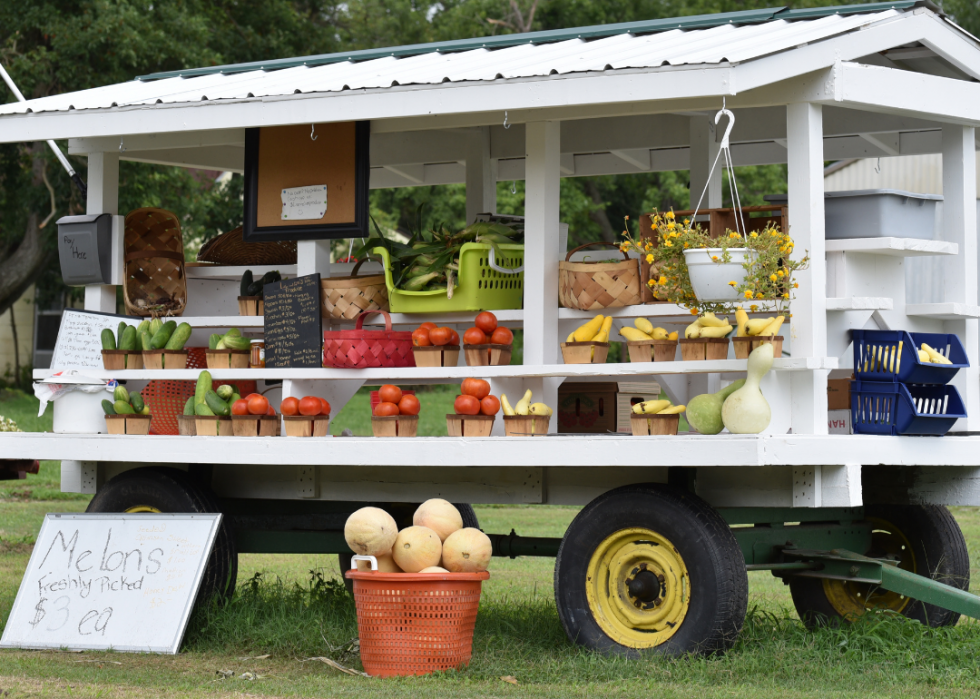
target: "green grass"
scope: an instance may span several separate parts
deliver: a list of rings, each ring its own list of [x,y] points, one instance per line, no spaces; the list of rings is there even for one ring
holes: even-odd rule
[[[34,396],[15,389],[0,389],[0,415],[15,421],[20,429],[25,432],[48,432],[52,431],[53,410],[49,407],[42,417],[38,417],[39,402]]]

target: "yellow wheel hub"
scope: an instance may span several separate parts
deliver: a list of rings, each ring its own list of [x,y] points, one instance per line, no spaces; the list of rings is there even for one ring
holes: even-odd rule
[[[832,607],[845,619],[860,616],[872,609],[884,609],[900,613],[910,604],[911,600],[903,595],[883,589],[873,584],[824,579],[823,584],[825,594]],[[887,521],[876,518],[867,518],[873,525],[871,549],[867,555],[877,558],[888,558],[898,561],[898,567],[913,573],[918,573],[916,560],[910,543],[900,530]]]
[[[644,527],[619,530],[602,541],[593,554],[588,567],[586,589],[590,610],[601,629],[615,642],[627,647],[640,649],[656,647],[671,638],[679,628],[690,606],[690,587],[688,573],[681,555],[668,539]]]
[[[161,511],[155,507],[144,505],[138,505],[126,509],[124,513],[161,513]]]

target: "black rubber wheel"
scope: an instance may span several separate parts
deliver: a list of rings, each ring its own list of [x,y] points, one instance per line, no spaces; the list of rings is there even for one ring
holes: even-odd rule
[[[624,486],[597,497],[576,516],[565,534],[557,556],[554,578],[556,603],[561,622],[570,640],[598,652],[636,657],[649,653],[677,656],[688,654],[706,655],[724,652],[735,643],[743,624],[747,606],[748,583],[743,555],[728,525],[712,507],[691,492],[660,484]]]
[[[124,472],[109,480],[90,501],[86,511],[105,513],[152,511],[167,513],[207,513],[220,511],[216,499],[210,490],[194,480],[185,472],[178,469],[163,467],[144,467]],[[216,537],[198,593],[196,604],[205,605],[214,600],[221,602],[231,598],[235,589],[238,566],[238,556],[233,533],[228,525],[223,522]]]
[[[875,558],[894,557],[901,568],[963,590],[969,589],[970,570],[968,550],[960,528],[947,507],[932,505],[867,505],[864,516],[874,524],[871,548],[863,554]],[[952,626],[959,620],[960,614],[887,591],[870,584],[811,578],[792,577],[788,580],[796,611],[807,626],[833,625],[860,615],[871,609],[889,609],[933,627]]]
[[[419,504],[389,504],[376,505],[389,512],[395,519],[399,529],[412,525],[412,518]],[[478,518],[472,506],[465,503],[454,503],[462,518],[464,527],[479,528]],[[338,558],[338,565],[348,591],[353,595],[353,581],[344,577],[344,572],[351,568],[352,553],[339,553]]]

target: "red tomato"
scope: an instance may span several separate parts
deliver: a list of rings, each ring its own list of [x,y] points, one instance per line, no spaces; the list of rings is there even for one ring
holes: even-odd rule
[[[451,331],[447,326],[430,330],[429,337],[433,345],[440,346],[446,345],[449,343],[451,336]]]
[[[269,416],[275,416],[276,414],[275,410],[274,409],[270,404],[267,414]]]
[[[477,315],[474,324],[485,333],[491,335],[498,325],[496,316],[492,313],[488,311],[484,311]]]
[[[480,401],[481,407],[481,413],[484,415],[493,416],[500,410],[500,402],[495,396],[487,395]]]
[[[450,329],[451,336],[448,344],[451,345],[458,346],[460,343],[460,337],[458,333],[454,329]]]
[[[461,394],[472,396],[480,400],[490,394],[490,384],[485,380],[473,378],[465,378],[461,384]]]
[[[490,340],[491,344],[511,345],[513,342],[513,334],[510,329],[501,326],[495,329],[492,334]]]
[[[329,402],[322,398],[320,398],[321,408],[320,415],[329,415],[331,410],[331,406]]]
[[[422,323],[419,327],[419,329],[425,328],[426,329],[430,329],[428,330],[434,329],[437,327],[435,323],[430,321],[427,321]]]
[[[471,327],[464,332],[463,341],[465,345],[479,345],[488,344],[488,339],[484,331],[476,327]]]
[[[232,415],[248,415],[248,401],[244,399],[240,399],[235,401],[232,407],[231,411]]]
[[[430,329],[428,328],[421,327],[412,332],[412,339],[413,345],[418,347],[431,346],[430,334]]]
[[[400,414],[410,416],[418,415],[420,412],[420,402],[413,394],[404,394],[398,404],[398,407]]]
[[[253,393],[246,399],[247,403],[248,412],[253,415],[264,415],[268,413],[269,405],[269,401],[262,395]]]
[[[480,413],[480,401],[475,397],[468,395],[458,395],[454,402],[454,409],[456,414],[467,415],[476,415]]]
[[[399,407],[395,403],[387,402],[381,402],[374,408],[374,416],[383,417],[399,415]]]
[[[288,397],[281,402],[280,409],[281,414],[285,416],[296,416],[299,412],[299,400],[294,397]]]
[[[379,397],[381,402],[388,402],[396,404],[402,399],[402,391],[398,386],[388,384],[390,385],[382,385],[379,390]]]
[[[320,398],[308,396],[302,398],[299,402],[299,413],[304,416],[313,416],[318,415],[321,409]]]

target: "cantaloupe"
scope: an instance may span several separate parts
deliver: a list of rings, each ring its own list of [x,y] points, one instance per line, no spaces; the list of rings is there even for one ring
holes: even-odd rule
[[[364,507],[351,514],[345,525],[344,532],[346,541],[354,553],[360,555],[371,555],[377,557],[390,553],[398,533],[397,524],[390,514],[379,508],[373,507]]]
[[[438,565],[442,554],[442,544],[437,533],[427,527],[417,526],[410,526],[399,532],[392,548],[392,554],[394,561],[404,572],[415,573],[431,566]]]
[[[426,568],[418,572],[423,573],[449,573],[449,571],[442,567],[438,566],[431,566]]]
[[[463,528],[462,516],[454,505],[441,498],[433,498],[423,503],[416,511],[413,518],[413,525],[428,527],[438,534],[442,543],[452,533]]]
[[[378,565],[377,571],[387,573],[398,573],[403,572],[394,561],[391,552],[382,556],[376,557]],[[371,571],[371,566],[369,561],[360,560],[356,562],[358,571]]]
[[[450,535],[443,544],[442,566],[452,572],[478,572],[487,570],[492,553],[492,545],[490,539],[481,530],[474,528],[463,528]]]

